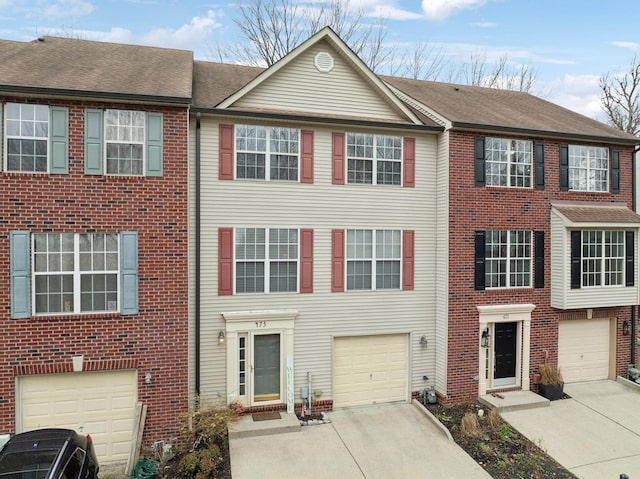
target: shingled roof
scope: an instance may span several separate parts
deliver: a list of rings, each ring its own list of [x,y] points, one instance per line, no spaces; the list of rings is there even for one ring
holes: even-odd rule
[[[519,132],[526,134],[535,134],[628,144],[640,144],[640,139],[624,132],[550,102],[527,93],[514,91],[418,80],[405,78],[382,76],[384,81],[452,123],[453,128],[478,129]]]
[[[569,221],[573,223],[596,223],[615,224],[619,225],[623,224],[636,225],[640,224],[640,216],[628,208],[625,204],[615,203],[605,204],[583,203],[569,203],[553,202],[552,207],[561,214]]]
[[[135,99],[165,102],[190,103],[192,90],[193,53],[190,51],[52,37],[47,36],[31,42],[0,41],[0,91],[11,91],[35,93],[42,92],[64,95]]]

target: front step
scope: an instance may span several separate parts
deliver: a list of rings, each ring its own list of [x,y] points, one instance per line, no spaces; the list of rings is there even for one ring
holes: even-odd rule
[[[499,412],[503,412],[530,409],[541,407],[550,407],[550,400],[530,391],[510,391],[508,392],[502,392],[495,394],[489,394],[479,397],[479,402],[491,408],[496,408]]]
[[[275,419],[259,421],[254,421],[251,414],[240,416],[237,421],[231,422],[228,427],[229,435],[229,439],[270,435],[294,432],[300,432],[301,426],[297,417],[295,414],[290,414],[280,411],[280,419]]]

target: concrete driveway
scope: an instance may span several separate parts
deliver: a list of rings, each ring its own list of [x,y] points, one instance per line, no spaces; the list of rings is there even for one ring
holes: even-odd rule
[[[233,479],[264,478],[302,478],[307,479],[336,477],[344,479],[405,478],[418,477],[441,478],[490,479],[489,475],[459,447],[448,439],[426,416],[420,404],[398,403],[339,410],[329,413],[330,424],[303,427],[301,431],[265,436],[231,439],[230,446]]]
[[[547,407],[526,410],[503,412],[502,417],[523,434],[538,444],[560,463],[581,479],[592,479],[619,478],[620,474],[625,473],[632,479],[640,478],[640,388],[626,386],[618,382],[610,381],[589,382],[566,384],[564,390],[572,399],[554,401]]]

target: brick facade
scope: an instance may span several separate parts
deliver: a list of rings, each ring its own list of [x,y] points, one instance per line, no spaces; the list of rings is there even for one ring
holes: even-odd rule
[[[485,134],[452,131],[450,135],[449,166],[450,209],[449,214],[449,296],[448,387],[446,401],[452,404],[476,400],[478,393],[478,305],[533,303],[537,307],[532,311],[531,326],[530,373],[532,389],[535,389],[538,367],[547,359],[554,364],[558,361],[558,324],[560,319],[587,319],[587,310],[566,311],[550,308],[550,202],[560,200],[625,203],[630,209],[632,205],[632,147],[615,146],[620,152],[620,194],[560,191],[559,184],[559,146],[561,142],[543,138],[525,138],[499,134],[489,135],[505,138],[523,139],[544,142],[545,154],[545,188],[541,190],[530,188],[506,188],[474,186],[474,139]],[[474,290],[474,234],[475,230],[518,230],[545,231],[545,288],[515,288],[478,291]],[[624,376],[630,359],[630,336],[622,336],[622,322],[631,318],[631,307],[593,309],[593,318],[617,317],[617,344],[616,373]]]
[[[138,400],[148,404],[144,444],[176,436],[178,416],[187,410],[188,395],[187,218],[187,132],[188,112],[186,107],[157,107],[126,104],[37,100],[29,99],[28,102],[68,107],[69,113],[69,173],[61,175],[0,172],[0,240],[4,245],[0,259],[0,277],[4,278],[5,287],[0,290],[0,302],[2,337],[0,379],[0,432],[15,432],[16,376],[71,372],[71,355],[84,354],[84,370],[134,369],[138,370]],[[139,314],[123,315],[117,313],[47,316],[33,316],[28,319],[10,319],[9,274],[9,233],[13,230],[28,230],[32,232],[66,232],[71,233],[137,231],[139,236]],[[84,108],[114,108],[163,112],[164,138],[163,177],[84,175]],[[0,102],[25,102],[25,98],[0,98]],[[152,375],[152,383],[146,386],[144,378],[149,371]]]

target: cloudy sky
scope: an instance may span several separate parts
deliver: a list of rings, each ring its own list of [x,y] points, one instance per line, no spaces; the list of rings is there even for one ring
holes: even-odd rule
[[[488,63],[507,54],[515,69],[524,64],[532,66],[537,74],[536,90],[547,99],[601,121],[599,77],[606,73],[616,73],[627,68],[635,54],[640,53],[640,3],[636,0],[618,0],[613,3],[594,0],[393,0],[344,0],[350,2],[350,9],[363,9],[365,20],[375,24],[382,17],[386,30],[385,43],[406,49],[418,42],[429,45],[429,50],[443,54],[451,65],[469,60],[472,55],[483,56]],[[238,15],[238,4],[188,0],[0,0],[0,39],[30,41],[42,35],[72,36],[83,39],[159,46],[193,50],[197,59],[214,59],[215,48],[243,41],[234,20]],[[304,3],[316,3],[322,0],[304,0]]]

